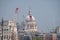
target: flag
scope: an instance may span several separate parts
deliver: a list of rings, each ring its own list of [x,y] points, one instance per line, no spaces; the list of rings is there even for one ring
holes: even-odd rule
[[[18,9],[20,8],[16,8],[16,13],[18,13]]]

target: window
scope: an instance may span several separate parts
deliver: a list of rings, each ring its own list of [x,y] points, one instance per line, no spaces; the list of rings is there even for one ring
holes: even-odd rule
[[[3,29],[4,31],[8,31],[8,29]]]
[[[8,39],[8,35],[4,35],[4,39]]]

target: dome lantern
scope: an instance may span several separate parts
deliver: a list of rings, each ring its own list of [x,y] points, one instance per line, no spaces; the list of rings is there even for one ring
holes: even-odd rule
[[[30,8],[28,16],[26,16],[25,20],[28,21],[32,21],[30,20],[35,21],[35,19],[33,15],[32,17],[32,13]]]

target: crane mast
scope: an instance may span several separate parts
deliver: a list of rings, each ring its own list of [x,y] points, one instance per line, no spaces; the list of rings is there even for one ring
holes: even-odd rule
[[[20,8],[16,8],[14,18],[13,17],[14,24],[12,32],[12,38],[11,36],[12,40],[18,40],[18,36],[17,31],[16,29],[16,33],[15,30],[14,32],[15,28],[17,29],[16,22],[17,21],[18,9]]]

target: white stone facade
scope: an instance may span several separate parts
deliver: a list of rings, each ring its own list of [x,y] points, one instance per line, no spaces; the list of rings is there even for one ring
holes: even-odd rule
[[[12,21],[4,21],[3,24],[3,28],[0,23],[0,31],[1,29],[0,34],[0,40],[2,37],[2,27],[3,29],[3,40],[12,40],[12,31],[14,33],[15,39],[16,40],[18,39],[17,35],[17,31],[16,24]],[[13,31],[13,29],[14,29],[14,30]],[[13,36],[13,38],[14,38],[14,37]]]

